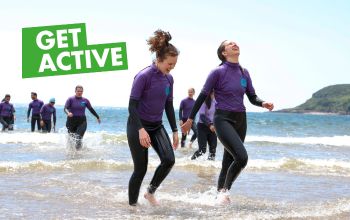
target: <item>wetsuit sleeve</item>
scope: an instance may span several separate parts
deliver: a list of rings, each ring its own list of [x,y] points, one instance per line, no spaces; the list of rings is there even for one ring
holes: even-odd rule
[[[173,101],[167,101],[165,105],[165,111],[170,125],[173,132],[177,132],[178,131],[176,123],[175,113],[173,105]]]
[[[31,117],[30,116],[31,108],[32,108],[31,104],[29,104],[27,114],[27,118]]]
[[[203,92],[206,97],[214,88],[218,80],[219,76],[219,72],[217,70],[213,70],[208,76],[204,85],[201,92],[202,94]]]
[[[99,119],[99,116],[94,109],[90,106],[90,108],[88,108],[91,113],[98,119]]]
[[[262,100],[256,95],[254,87],[253,87],[251,78],[248,71],[245,69],[243,69],[244,74],[247,78],[247,83],[246,94],[251,104],[261,107],[262,107],[262,103],[265,102]]]
[[[137,106],[138,108],[139,101],[131,98],[129,100],[128,112],[129,110],[129,115],[131,119],[134,123],[136,123],[137,128],[138,130],[142,128],[143,128],[139,115],[137,111]]]
[[[11,105],[12,107],[12,114],[14,115],[16,111],[15,110],[15,109],[13,105]]]
[[[71,103],[71,99],[69,98],[66,102],[64,107],[64,111],[68,116],[68,113],[71,111],[69,111]]]
[[[179,120],[182,120],[183,110],[183,101],[181,101],[179,109]]]
[[[53,122],[55,126],[56,124],[56,109],[54,109],[53,114]]]
[[[44,110],[44,105],[42,108],[41,106],[40,113],[40,120],[42,120],[42,114]]]
[[[194,105],[191,111],[191,113],[189,117],[189,118],[193,120],[195,117],[198,111],[204,102],[208,94],[206,94],[202,91],[196,100]]]

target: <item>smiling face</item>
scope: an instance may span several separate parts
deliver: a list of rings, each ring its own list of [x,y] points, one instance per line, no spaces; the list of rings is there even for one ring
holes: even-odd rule
[[[77,87],[75,91],[76,97],[82,97],[83,92],[83,88]]]
[[[167,56],[164,60],[160,62],[161,61],[157,60],[157,66],[160,71],[164,74],[169,74],[170,72],[175,66],[177,62],[177,56]]]
[[[240,54],[240,49],[236,42],[230,41],[225,41],[224,44],[224,50],[222,52],[223,56],[227,58],[226,59],[229,57],[233,57],[241,55]]]
[[[195,93],[194,89],[192,88],[191,88],[188,90],[188,94],[189,98],[193,98],[193,97]]]

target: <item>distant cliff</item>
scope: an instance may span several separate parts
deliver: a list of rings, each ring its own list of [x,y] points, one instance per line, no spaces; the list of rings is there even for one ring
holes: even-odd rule
[[[338,85],[334,85],[326,87],[320,90],[313,94],[311,98],[304,103],[294,108],[280,110],[277,112],[307,113],[314,112],[325,113],[348,114],[350,114],[350,84],[340,84]]]

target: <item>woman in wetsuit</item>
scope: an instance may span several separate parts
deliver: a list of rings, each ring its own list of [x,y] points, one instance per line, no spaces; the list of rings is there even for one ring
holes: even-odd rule
[[[91,113],[97,118],[98,123],[102,122],[101,121],[98,115],[91,105],[88,99],[82,97],[83,91],[83,87],[79,85],[75,87],[75,96],[69,97],[65,104],[64,111],[67,115],[66,126],[69,134],[75,143],[75,149],[80,150],[82,146],[82,139],[84,135],[87,128],[87,122],[85,114],[85,109],[88,108]]]
[[[238,46],[235,42],[224,40],[217,50],[217,54],[222,63],[210,73],[199,96],[196,101],[188,121],[182,127],[183,132],[188,132],[192,124],[193,119],[207,96],[211,91],[215,91],[215,97],[217,102],[216,106],[216,110],[214,118],[214,124],[217,136],[224,146],[224,153],[222,163],[222,168],[219,176],[218,185],[218,199],[221,204],[225,204],[230,203],[229,192],[233,183],[236,179],[241,171],[246,165],[248,160],[248,156],[245,148],[243,144],[245,138],[247,126],[246,117],[246,110],[243,102],[244,94],[246,94],[250,102],[254,105],[269,109],[271,111],[274,107],[273,103],[265,102],[258,98],[253,87],[249,72],[241,67],[239,63],[239,57],[240,51]]]
[[[160,158],[161,163],[157,168],[144,196],[151,204],[155,205],[159,204],[154,195],[156,190],[169,173],[175,162],[173,148],[176,149],[178,145],[178,135],[173,104],[173,78],[169,73],[175,67],[179,53],[175,46],[169,43],[171,36],[168,32],[158,30],[154,32],[154,36],[150,37],[147,42],[150,47],[150,51],[156,53],[156,58],[152,64],[139,72],[135,77],[133,83],[129,103],[129,115],[127,125],[127,134],[128,142],[134,164],[134,171],[130,179],[128,192],[130,205],[136,205],[138,198],[141,185],[147,170],[148,158],[148,148],[152,146]],[[173,134],[173,144],[171,144],[169,137],[162,123],[162,116],[165,109]]]

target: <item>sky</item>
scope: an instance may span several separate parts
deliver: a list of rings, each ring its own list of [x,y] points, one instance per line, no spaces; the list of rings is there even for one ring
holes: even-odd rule
[[[145,40],[158,28],[170,32],[173,38],[171,42],[180,50],[177,65],[171,73],[174,78],[174,105],[177,110],[181,100],[186,97],[188,88],[194,87],[198,95],[210,71],[220,63],[215,51],[223,40],[233,40],[241,47],[240,64],[249,71],[257,94],[261,99],[275,103],[275,109],[291,108],[301,104],[311,97],[314,92],[329,85],[350,83],[349,65],[350,51],[350,1],[301,0],[285,1],[272,0],[222,1],[179,0],[175,1],[118,1],[72,1],[64,0],[52,2],[39,1],[5,1],[0,8],[0,58],[1,62],[0,79],[0,97],[8,93],[12,96],[12,103],[25,104],[30,103],[30,92],[34,91],[38,93],[38,98],[46,102],[52,97],[56,97],[56,104],[63,105],[69,96],[74,95],[74,87],[79,84],[84,85],[84,97],[88,98],[93,106],[127,107],[133,78],[143,68],[150,65],[154,57],[149,51]],[[96,44],[120,42],[126,42],[129,70],[48,77],[22,79],[22,28],[73,23],[86,23],[88,44]],[[252,105],[245,99],[246,111],[257,112],[265,110]]]

